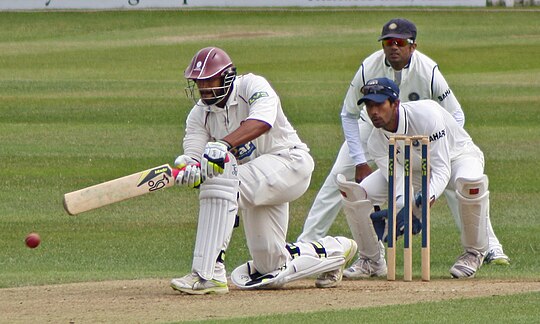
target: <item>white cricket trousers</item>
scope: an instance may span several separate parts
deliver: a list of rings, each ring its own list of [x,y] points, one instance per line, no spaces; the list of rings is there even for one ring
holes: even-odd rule
[[[305,150],[292,148],[280,151],[273,154],[266,154],[258,157],[251,161],[239,166],[239,177],[240,183],[239,206],[241,212],[247,244],[256,269],[261,273],[267,273],[277,269],[286,263],[289,255],[286,246],[286,239],[289,217],[289,202],[297,199],[306,192],[309,186],[314,168],[314,162],[310,154]]]
[[[302,232],[296,241],[303,242],[308,242],[315,241],[326,236],[330,228],[342,207],[341,196],[336,180],[337,174],[343,174],[348,181],[354,181],[355,173],[355,164],[350,157],[347,142],[344,142],[341,147],[331,170],[322,186],[318,192],[310,210],[306,218]]]

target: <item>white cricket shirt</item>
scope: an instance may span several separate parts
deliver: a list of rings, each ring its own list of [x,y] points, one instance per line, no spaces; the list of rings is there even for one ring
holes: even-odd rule
[[[430,194],[437,198],[442,194],[450,179],[451,171],[451,162],[467,152],[479,150],[469,135],[442,106],[432,100],[422,100],[412,102],[400,103],[399,108],[399,122],[397,132],[393,133],[375,127],[368,140],[368,147],[369,153],[386,179],[388,180],[388,138],[394,135],[428,135],[430,139],[430,161],[431,169]],[[411,150],[411,157],[413,170],[420,170],[421,148],[420,143],[413,143]],[[399,178],[403,173],[403,154],[402,143],[398,142],[398,150],[396,168],[396,174]]]
[[[360,138],[358,122],[359,118],[365,122],[371,123],[364,109],[364,105],[358,106],[357,102],[363,96],[360,90],[368,80],[375,78],[386,77],[396,82],[400,90],[400,101],[405,102],[427,99],[431,99],[438,102],[442,106],[451,114],[462,127],[464,123],[464,115],[461,107],[435,62],[427,56],[416,50],[412,54],[409,64],[399,72],[394,70],[386,60],[382,48],[365,59],[356,73],[347,92],[343,105],[341,115],[344,134],[349,147],[351,157],[356,164],[366,163],[366,159],[361,142],[368,140]]]
[[[184,153],[199,161],[208,142],[220,139],[237,129],[244,120],[253,119],[262,121],[271,126],[270,130],[254,140],[236,148],[233,151],[240,165],[263,154],[274,153],[284,149],[297,148],[309,151],[307,145],[302,142],[294,129],[284,114],[279,97],[265,78],[251,73],[237,76],[233,84],[232,92],[224,108],[213,105],[207,106],[201,100],[192,109],[187,118],[185,136],[183,142]]]

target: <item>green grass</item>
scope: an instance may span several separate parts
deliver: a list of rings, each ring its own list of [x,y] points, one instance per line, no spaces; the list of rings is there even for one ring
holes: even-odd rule
[[[238,318],[227,320],[220,320],[219,323],[236,323],[240,324],[257,322],[258,323],[379,323],[471,323],[508,322],[519,323],[532,323],[537,322],[537,307],[540,302],[540,293],[529,293],[517,296],[520,300],[519,304],[515,303],[516,296],[498,296],[470,299],[459,299],[441,302],[425,302],[413,304],[376,307],[370,308],[369,310],[363,309],[344,310],[302,314],[292,314]],[[486,304],[490,304],[489,311],[479,312]],[[201,323],[209,321],[189,321],[189,323]]]
[[[190,268],[197,216],[197,193],[183,188],[175,188],[72,217],[63,212],[61,200],[64,193],[171,161],[180,153],[184,122],[191,105],[183,92],[183,71],[194,53],[203,46],[216,45],[228,51],[241,73],[252,72],[266,76],[281,96],[286,114],[310,148],[317,163],[311,186],[303,197],[291,204],[289,239],[295,241],[316,193],[330,168],[343,139],[338,112],[348,85],[362,59],[380,47],[376,40],[382,25],[392,17],[403,16],[417,23],[419,50],[436,59],[466,112],[466,127],[485,154],[491,194],[491,219],[496,232],[513,262],[510,267],[483,267],[478,274],[479,279],[538,278],[540,244],[538,211],[540,140],[540,61],[535,53],[540,52],[540,12],[507,10],[393,11],[356,10],[335,12],[239,11],[172,11],[0,13],[0,165],[2,170],[0,204],[0,288],[96,280],[171,277],[186,273]],[[448,278],[448,269],[461,250],[458,232],[443,200],[434,207],[432,226],[432,277]],[[505,297],[435,303],[434,316],[447,316],[451,322],[466,321],[471,302],[479,308],[495,301],[503,311],[517,308],[529,298],[538,305],[538,293],[515,298]],[[249,258],[241,227],[235,231],[227,259],[229,271]],[[293,315],[300,322],[332,316],[348,323],[366,310],[347,313]],[[389,318],[402,318],[410,323],[425,310],[422,304],[391,311]],[[24,246],[24,236],[31,231],[39,231],[44,242],[33,251]],[[332,227],[331,234],[350,234],[343,216]],[[478,322],[488,321],[490,314],[478,315]],[[267,321],[281,321],[284,317],[274,316]],[[373,308],[370,315],[384,311],[380,308]],[[530,313],[522,312],[526,322]]]

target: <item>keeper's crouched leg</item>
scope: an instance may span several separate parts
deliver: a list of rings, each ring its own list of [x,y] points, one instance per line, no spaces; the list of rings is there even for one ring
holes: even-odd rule
[[[334,237],[328,236],[313,242],[300,242],[287,244],[287,249],[289,252],[288,261],[281,267],[269,273],[260,274],[253,266],[253,261],[250,261],[236,268],[231,274],[231,281],[237,286],[242,289],[267,288],[278,288],[289,282],[322,273],[338,270],[342,270],[345,264],[353,257],[356,252],[356,244],[353,240],[343,237]]]
[[[463,254],[458,257],[455,263],[449,270],[453,278],[473,278],[481,266],[489,244],[487,225],[489,217],[489,202],[488,179],[485,174],[480,177],[476,178],[460,178],[456,179],[456,192],[459,203],[459,209],[461,220],[461,238],[462,244],[465,250]]]

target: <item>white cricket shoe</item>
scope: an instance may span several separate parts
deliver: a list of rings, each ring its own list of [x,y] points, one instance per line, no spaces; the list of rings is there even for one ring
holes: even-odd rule
[[[327,272],[321,273],[317,278],[315,283],[316,287],[321,288],[330,288],[335,287],[342,281],[344,268],[348,265],[355,255],[357,251],[357,243],[353,240],[349,239],[350,246],[345,250],[344,254],[345,260],[342,266],[335,270]]]
[[[229,290],[228,287],[227,282],[224,282],[213,279],[209,280],[202,279],[197,273],[194,272],[181,278],[172,279],[171,283],[171,287],[175,290],[185,293],[194,295],[213,294],[227,294]]]
[[[509,265],[510,263],[510,258],[503,252],[502,248],[498,247],[494,247],[488,251],[484,259],[483,263],[486,264],[505,265]]]
[[[360,257],[356,262],[352,264],[349,268],[344,270],[344,276],[349,279],[366,278],[387,276],[387,267],[386,260],[383,258],[376,262],[370,259]]]
[[[450,272],[453,278],[473,278],[478,270],[481,266],[483,261],[483,256],[480,252],[473,250],[469,250],[464,253],[458,257],[454,265],[450,268]]]

